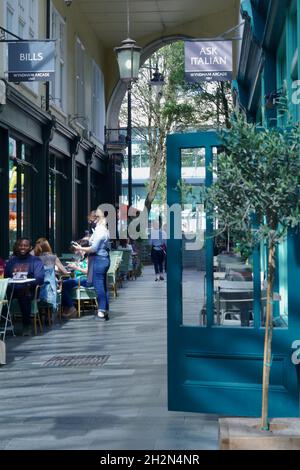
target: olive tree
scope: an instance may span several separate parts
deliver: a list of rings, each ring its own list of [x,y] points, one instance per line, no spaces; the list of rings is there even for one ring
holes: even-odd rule
[[[138,81],[132,85],[132,124],[134,132],[147,149],[150,172],[147,184],[147,193],[145,201],[145,208],[150,211],[155,198],[165,203],[166,195],[166,138],[169,133],[214,127],[229,126],[229,115],[232,109],[232,96],[230,83],[211,84],[201,83],[190,84],[185,82],[184,61],[184,41],[179,41],[163,47],[152,55],[140,69]],[[148,85],[156,66],[163,75],[165,84],[162,93],[155,93]],[[127,114],[127,100],[124,100],[120,114],[120,122],[126,126]]]
[[[240,115],[233,119],[231,129],[223,134],[224,152],[218,156],[217,173],[217,179],[206,192],[205,197],[212,218],[217,219],[222,231],[228,231],[238,240],[240,249],[245,252],[249,253],[263,241],[268,248],[267,302],[265,318],[265,333],[262,404],[262,429],[269,429],[268,409],[269,405],[269,382],[270,378],[273,324],[274,280],[276,265],[276,248],[286,237],[289,230],[299,225],[300,221],[300,132],[298,126],[292,126],[282,129],[275,128],[263,129],[249,123]]]

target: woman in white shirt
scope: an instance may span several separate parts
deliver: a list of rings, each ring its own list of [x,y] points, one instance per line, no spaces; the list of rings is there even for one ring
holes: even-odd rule
[[[110,264],[110,258],[109,253],[110,247],[109,232],[108,232],[106,219],[100,207],[98,207],[96,211],[97,223],[94,231],[90,239],[90,246],[84,248],[77,244],[73,245],[75,250],[83,252],[88,254],[88,283],[92,284],[97,292],[98,300],[98,311],[96,319],[103,320],[108,320],[109,304],[109,296],[107,284],[107,274]]]

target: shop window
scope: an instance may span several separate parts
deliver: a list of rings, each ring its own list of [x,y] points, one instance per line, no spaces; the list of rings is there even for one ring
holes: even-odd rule
[[[280,301],[279,304],[279,310],[275,311],[275,319],[280,326],[288,326],[288,244],[286,240],[280,244],[278,248],[278,254],[279,286]]]
[[[280,90],[280,99],[277,105],[277,115],[278,125],[282,126],[286,124],[287,114],[287,110],[284,101],[285,96],[286,98],[287,88],[287,65],[286,36],[285,32],[282,37],[280,45],[277,56],[277,85],[278,93]]]
[[[298,61],[299,63],[298,54],[298,25],[297,10],[297,6],[295,1],[293,1],[291,7],[289,18],[290,36],[291,40],[290,48],[291,46],[290,57],[291,62],[290,65],[290,74],[292,83],[292,87],[291,94],[293,94],[295,89],[297,90],[300,87],[293,83],[298,81],[299,77],[298,72]],[[299,120],[300,114],[299,106],[292,98],[291,103],[292,111],[292,115],[295,120]]]
[[[25,236],[30,237],[32,230],[32,203],[33,195],[32,190],[34,182],[34,176],[38,171],[32,163],[32,151],[31,147],[10,137],[9,142],[9,234],[10,252],[12,252],[15,241],[19,238]]]
[[[101,194],[103,191],[104,179],[102,175],[93,170],[91,170],[91,209],[94,210],[100,205],[103,201]]]
[[[80,238],[84,236],[84,233],[87,228],[87,198],[86,175],[86,168],[81,165],[77,164],[76,167],[75,187],[76,215],[76,227],[77,237]]]
[[[61,253],[63,245],[63,236],[65,229],[64,225],[65,199],[63,196],[66,185],[68,179],[66,175],[65,163],[63,159],[55,156],[51,154],[50,159],[49,188],[49,215],[50,219],[49,222],[50,242],[55,252],[59,254]]]
[[[36,0],[4,0],[4,10],[6,13],[6,26],[9,31],[17,35],[23,39],[34,39],[38,38],[38,26],[39,2]],[[24,85],[36,94],[38,93],[38,83],[36,82],[31,83],[23,82]]]
[[[76,40],[76,118],[78,123],[83,127],[87,127],[87,122],[85,112],[85,75],[84,71],[85,67],[85,51],[84,47],[78,37]]]
[[[13,6],[9,3],[7,3],[6,10],[6,27],[8,31],[12,31],[13,30],[14,14],[14,10]]]
[[[95,136],[104,144],[104,135],[105,113],[105,109],[104,86],[104,80],[103,73],[93,60],[92,69],[93,67],[92,88],[92,131]]]
[[[65,110],[66,106],[66,37],[66,26],[64,21],[52,4],[51,25],[51,37],[56,40],[55,60],[55,64],[56,68],[55,79],[51,82],[50,87],[50,98],[51,104],[61,109],[61,110]]]

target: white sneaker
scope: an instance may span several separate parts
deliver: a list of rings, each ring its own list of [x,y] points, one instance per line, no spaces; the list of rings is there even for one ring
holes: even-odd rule
[[[98,317],[101,318],[105,318],[106,314],[105,312],[99,310],[97,314]]]

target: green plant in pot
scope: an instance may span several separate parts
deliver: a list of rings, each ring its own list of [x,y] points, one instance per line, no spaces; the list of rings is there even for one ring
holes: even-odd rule
[[[292,126],[282,129],[275,128],[267,129],[258,128],[255,124],[247,123],[244,117],[238,116],[232,119],[232,128],[221,136],[224,143],[224,152],[218,156],[217,177],[212,186],[206,190],[205,197],[207,208],[210,214],[224,230],[230,231],[231,235],[238,241],[240,250],[245,253],[249,253],[263,241],[268,249],[267,305],[265,319],[265,332],[261,429],[269,430],[269,386],[272,357],[273,314],[274,292],[274,281],[276,269],[276,248],[286,237],[289,230],[298,226],[300,222],[300,132],[299,126]]]

